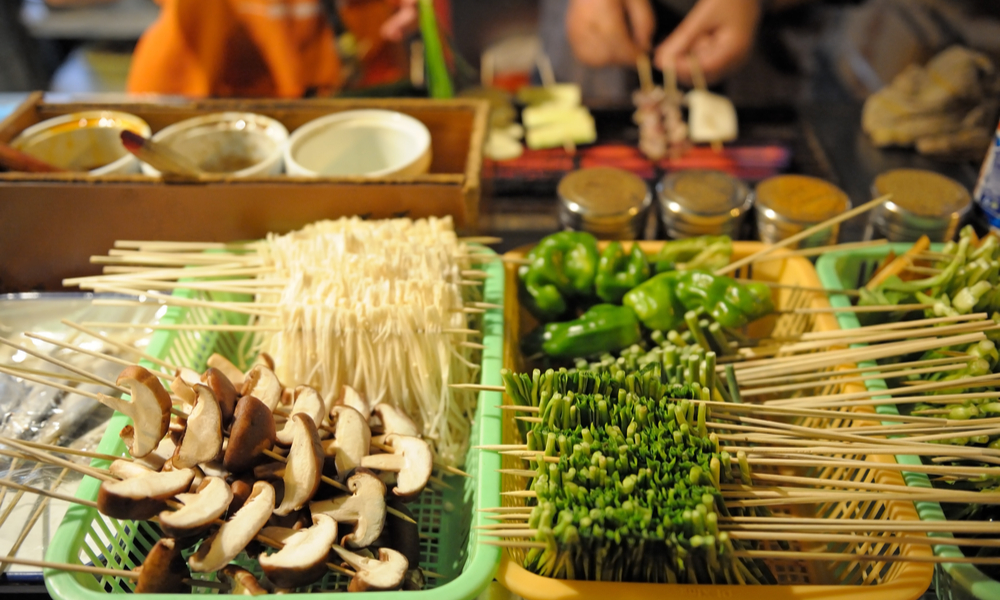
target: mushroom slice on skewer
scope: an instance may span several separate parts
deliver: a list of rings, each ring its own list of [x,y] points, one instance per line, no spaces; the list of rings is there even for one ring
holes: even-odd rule
[[[152,472],[146,475],[118,481],[103,481],[99,489],[97,503],[99,512],[106,516],[119,519],[140,520],[149,519],[166,508],[165,500],[188,490],[195,476],[194,469],[181,469],[167,472]]]
[[[184,506],[176,511],[164,511],[159,514],[160,527],[166,535],[176,538],[182,538],[196,535],[204,531],[217,519],[225,513],[233,498],[233,493],[224,480],[216,477],[206,477],[195,493],[178,494],[177,498]]]
[[[245,396],[240,399],[235,408],[234,417],[223,461],[226,470],[237,474],[252,469],[258,462],[264,451],[272,447],[276,434],[272,411],[254,396]]]
[[[228,565],[219,572],[230,587],[229,591],[229,595],[249,595],[254,596],[263,595],[267,595],[267,591],[261,586],[255,576],[249,571],[235,565]]]
[[[339,546],[333,546],[334,550],[345,562],[356,570],[356,574],[352,579],[348,587],[349,592],[376,590],[392,590],[397,589],[401,586],[408,567],[408,562],[402,554],[389,548],[380,548],[378,559],[364,557],[349,551]]]
[[[201,376],[202,383],[210,388],[218,401],[222,414],[223,425],[228,425],[232,419],[237,401],[240,396],[236,388],[232,383],[220,370],[210,367]]]
[[[373,408],[365,395],[348,385],[343,385],[340,395],[336,399],[332,406],[342,405],[351,407],[358,411],[361,415],[367,419],[371,416]],[[328,410],[334,410],[330,406]]]
[[[161,593],[166,594],[191,593],[191,587],[183,581],[190,577],[190,572],[181,552],[181,547],[174,539],[164,538],[157,541],[147,555],[141,566],[136,569],[140,575],[134,593]]]
[[[313,526],[296,532],[282,541],[286,544],[282,549],[271,554],[261,554],[258,559],[260,565],[265,575],[277,588],[294,588],[310,584],[322,578],[327,570],[326,563],[329,558],[330,551],[337,538],[337,522],[326,515],[319,514],[313,516]]]
[[[155,471],[160,471],[169,462],[176,450],[176,444],[171,436],[165,436],[153,451],[145,456],[140,458],[136,458],[134,462]]]
[[[99,398],[102,403],[130,417],[133,423],[124,427],[120,434],[134,459],[145,456],[154,450],[168,431],[170,422],[171,401],[168,393],[156,377],[143,367],[134,365],[125,368],[120,374],[116,382],[120,386],[127,387],[130,391],[131,401],[100,394]]]
[[[433,466],[433,458],[429,446],[425,441],[415,437],[396,435],[388,435],[385,440],[393,449],[393,453],[378,454],[367,456],[360,461],[363,467],[385,471],[397,472],[396,485],[392,492],[404,499],[411,499],[415,497],[423,490],[430,478]]]
[[[223,435],[223,417],[220,405],[211,389],[205,385],[197,384],[194,388],[198,397],[194,408],[187,419],[187,425],[180,442],[172,459],[175,468],[188,468],[217,459],[222,451]]]
[[[217,353],[213,353],[206,361],[208,366],[219,370],[230,380],[236,389],[241,389],[244,382],[244,375],[242,371],[227,358]]]
[[[182,401],[181,409],[185,412],[189,412],[190,408],[194,405],[197,399],[197,395],[191,384],[186,381],[180,376],[176,376],[170,383],[170,391]]]
[[[242,387],[243,396],[251,395],[257,398],[267,406],[269,410],[274,411],[280,401],[283,388],[273,370],[263,365],[255,365],[247,374]]]
[[[369,546],[381,535],[386,519],[386,508],[385,501],[386,487],[375,475],[365,469],[359,469],[347,481],[347,486],[353,494],[310,503],[310,511],[314,516],[321,514],[326,515],[339,522],[354,524],[354,530],[343,538],[341,544],[349,548],[361,548]]]
[[[109,468],[110,474],[120,479],[128,479],[145,476],[157,472],[137,462],[120,459],[112,462]]]
[[[275,363],[273,357],[266,352],[259,352],[255,359],[254,358],[253,366],[262,365],[273,371],[275,367]]]
[[[420,437],[420,431],[412,420],[402,411],[396,407],[385,403],[380,403],[374,408],[374,412],[378,417],[382,424],[383,428],[383,434],[373,439],[378,443],[383,443],[386,436],[394,434],[416,437]]]
[[[342,481],[355,469],[362,464],[362,460],[369,452],[371,440],[371,435],[367,420],[361,413],[347,405],[338,405],[333,408],[331,415],[335,422],[335,439],[324,442],[323,450],[326,455],[335,455],[335,462],[338,478]]]
[[[189,558],[189,565],[194,572],[212,572],[217,571],[234,559],[260,531],[272,513],[275,496],[273,487],[265,482],[256,482],[249,498],[235,515],[202,543],[197,552]]]
[[[290,416],[299,413],[308,414],[317,425],[321,424],[326,413],[325,405],[318,391],[309,386],[297,386],[294,391],[294,399],[289,420],[285,422],[284,427],[276,433],[278,442],[284,445],[290,445],[292,441],[292,436],[294,429],[294,423]]]
[[[284,486],[284,493],[281,504],[274,510],[275,514],[283,516],[301,508],[313,497],[321,481],[324,456],[315,422],[309,415],[300,412],[291,418],[294,427],[292,444],[287,459],[283,476]]]

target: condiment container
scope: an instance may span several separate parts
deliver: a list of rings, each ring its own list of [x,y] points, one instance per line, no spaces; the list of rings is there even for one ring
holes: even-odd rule
[[[652,201],[652,195],[645,181],[636,175],[624,170],[607,167],[597,167],[573,171],[562,178],[557,189],[559,200],[559,217],[561,225],[566,229],[589,232],[601,239],[634,240],[641,237]]]
[[[709,170],[685,170],[666,175],[657,187],[657,193],[660,206],[660,215],[668,236],[674,239],[705,235],[727,235],[735,239],[739,237],[741,226],[753,202],[752,195],[748,187],[741,181],[724,172]]]
[[[760,182],[756,187],[754,196],[758,233],[761,241],[773,244],[838,215],[850,208],[850,201],[847,195],[835,185],[818,178],[799,175],[779,175]],[[818,232],[799,242],[795,247],[817,247],[836,243],[840,226],[835,225],[825,230]]]
[[[139,160],[121,145],[120,136],[121,130],[128,130],[148,138],[152,130],[146,121],[134,115],[120,111],[96,110],[76,112],[45,120],[27,128],[10,143],[12,147],[53,165],[69,171],[86,172],[90,175],[104,175],[134,173],[139,171]]]
[[[934,242],[943,242],[953,239],[957,230],[971,209],[971,196],[963,185],[947,177],[930,171],[915,169],[897,169],[879,175],[873,183],[872,192],[875,197],[892,194],[892,198],[872,211],[866,237],[884,237],[892,242],[902,242],[915,241],[925,234]]]
[[[208,173],[227,174],[236,177],[279,175],[283,169],[283,150],[289,136],[287,129],[278,121],[269,117],[249,112],[220,112],[196,117],[173,124],[157,132],[152,139],[167,146],[172,150],[186,157],[200,169]],[[141,168],[146,175],[159,176],[159,171],[144,162]]]

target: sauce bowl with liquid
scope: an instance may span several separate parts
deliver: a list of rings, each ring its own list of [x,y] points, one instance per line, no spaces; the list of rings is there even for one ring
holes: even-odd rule
[[[207,173],[243,177],[277,175],[283,171],[282,151],[288,138],[288,132],[284,125],[272,118],[257,114],[242,112],[223,112],[205,115],[178,122],[161,130],[154,135],[152,140],[165,145],[174,151],[186,157],[201,170]],[[146,175],[159,176],[159,171],[144,162],[141,169]]]
[[[139,117],[124,112],[95,110],[72,113],[46,120],[27,128],[10,143],[13,148],[65,170],[77,172],[84,172],[94,176],[135,173],[139,172],[139,160],[120,144],[120,131],[128,130],[147,138],[151,131],[149,125]]]

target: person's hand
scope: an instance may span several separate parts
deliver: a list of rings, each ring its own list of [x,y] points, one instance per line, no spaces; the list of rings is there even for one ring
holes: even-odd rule
[[[380,30],[382,38],[388,41],[395,42],[401,42],[405,36],[416,30],[418,18],[418,11],[417,4],[419,0],[400,0],[400,5],[398,10],[387,20],[383,24]]]
[[[570,0],[566,18],[567,35],[574,54],[581,63],[594,67],[599,67],[617,64],[634,65],[637,56],[641,53],[648,53],[655,27],[655,17],[649,0]]]
[[[655,51],[655,64],[661,69],[674,68],[680,81],[687,84],[692,84],[692,66],[688,56],[694,54],[708,83],[716,82],[742,65],[753,46],[757,26],[761,13],[761,0],[700,0],[681,23]]]

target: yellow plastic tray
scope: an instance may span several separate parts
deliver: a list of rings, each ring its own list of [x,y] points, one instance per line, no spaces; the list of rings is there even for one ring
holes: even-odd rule
[[[911,562],[867,562],[767,561],[779,584],[743,587],[703,584],[652,584],[561,580],[536,575],[520,566],[523,550],[504,550],[496,578],[508,590],[528,600],[648,600],[700,598],[738,598],[742,600],[838,600],[848,598],[863,598],[867,600],[908,600],[918,598],[929,588],[934,564]],[[887,520],[918,521],[919,517],[911,502],[838,502],[797,508],[794,516],[836,519],[847,518],[874,518]],[[520,372],[529,367],[518,349],[521,331],[529,331],[538,323],[518,302],[517,266],[508,262],[506,266],[504,366]],[[813,264],[799,256],[755,263],[750,271],[744,270],[736,275],[757,280],[807,287],[822,288]],[[786,313],[762,319],[751,325],[749,333],[755,337],[793,335],[809,331],[827,331],[840,329],[834,314],[795,315]],[[805,552],[825,551],[922,557],[931,555],[928,545],[850,544],[832,545],[788,540],[793,549]],[[784,468],[775,471],[783,474],[904,485],[900,473],[852,468],[818,468]],[[784,289],[773,289],[776,309],[830,307],[825,294]],[[503,411],[503,443],[522,443],[511,411]],[[735,242],[733,260],[758,252],[764,245],[756,242]],[[501,481],[502,492],[523,489],[523,479],[503,474]],[[823,393],[864,391],[863,384],[829,386]],[[663,242],[639,242],[649,255],[657,252]],[[503,457],[503,468],[524,468],[514,457]],[[530,246],[508,252],[507,257],[523,259]],[[523,499],[504,496],[504,506],[524,505]],[[808,426],[829,426],[830,422],[812,422],[805,418],[797,423]],[[895,462],[892,457],[869,457],[868,462]]]

